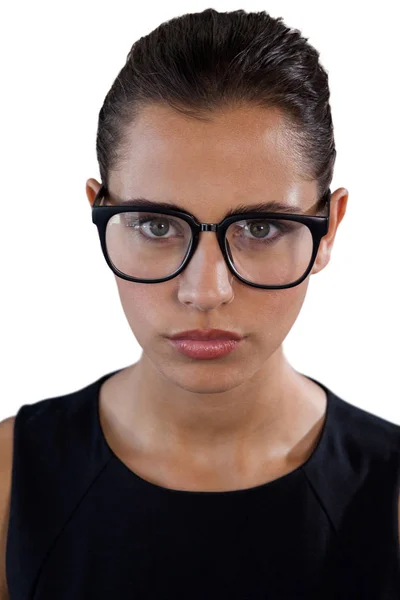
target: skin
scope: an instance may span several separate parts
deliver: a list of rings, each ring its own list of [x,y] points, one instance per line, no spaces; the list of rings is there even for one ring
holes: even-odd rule
[[[131,282],[115,277],[121,303],[131,330],[142,349],[140,360],[109,379],[102,387],[100,395],[100,414],[103,431],[112,450],[131,469],[148,481],[173,489],[220,491],[246,488],[264,483],[288,473],[304,462],[316,447],[325,418],[326,396],[322,388],[296,371],[284,356],[282,344],[297,319],[305,298],[311,274],[317,274],[329,263],[337,229],[346,212],[348,192],[344,187],[332,192],[329,233],[322,239],[312,272],[299,286],[281,290],[265,290],[247,286],[231,274],[220,251],[215,233],[203,232],[196,252],[186,269],[178,276],[166,282],[151,285]],[[306,177],[298,166],[279,110],[246,107],[218,110],[210,122],[190,119],[167,106],[152,105],[145,107],[127,131],[127,150],[117,169],[109,174],[110,195],[125,199],[139,195],[156,201],[176,201],[202,222],[216,223],[223,219],[227,211],[240,204],[277,200],[301,204],[304,214],[316,214],[309,209],[317,202],[317,182]],[[189,358],[177,352],[164,336],[188,329],[211,327],[238,331],[247,337],[234,352],[220,359],[202,361]],[[86,184],[87,197],[91,206],[101,183],[90,177]]]
[[[121,302],[132,332],[143,350],[140,360],[109,379],[101,388],[99,407],[102,430],[112,450],[126,465],[148,481],[173,489],[218,491],[248,488],[282,476],[304,462],[315,448],[325,418],[326,398],[320,387],[308,380],[290,366],[283,353],[282,343],[299,315],[308,288],[309,278],[296,287],[285,290],[263,290],[244,285],[231,275],[224,262],[213,233],[204,232],[192,261],[178,277],[162,284],[134,284],[115,277]],[[110,192],[124,198],[141,195],[161,201],[169,198],[177,201],[203,222],[219,222],[227,211],[238,203],[263,201],[279,198],[301,202],[305,215],[315,201],[316,183],[305,180],[290,152],[279,111],[252,108],[220,112],[208,123],[186,119],[166,107],[152,106],[145,109],[128,132],[129,151],[120,169],[110,174]],[[175,352],[162,335],[197,327],[216,327],[236,330],[248,335],[242,347],[226,357],[212,361],[194,361]],[[8,526],[11,480],[14,416],[0,422],[0,599],[9,599],[5,574],[5,554]],[[346,211],[348,191],[340,187],[332,193],[329,232],[322,240],[311,274],[316,274],[328,264],[337,229]],[[100,184],[92,177],[86,184],[87,198],[92,205]],[[400,538],[400,499],[397,525]]]

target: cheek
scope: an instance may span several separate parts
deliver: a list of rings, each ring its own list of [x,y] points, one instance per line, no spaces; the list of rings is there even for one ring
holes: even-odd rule
[[[160,286],[148,284],[136,284],[116,277],[116,281],[121,304],[128,322],[133,333],[141,345],[141,340],[145,341],[147,337],[151,337],[157,329],[157,325],[162,317],[162,308],[165,304]],[[163,324],[161,324],[160,334],[164,331]]]
[[[271,347],[277,348],[283,341],[290,331],[298,316],[304,302],[308,286],[309,278],[299,285],[291,288],[279,290],[261,290],[257,294],[257,300],[253,303],[245,321],[253,331],[266,340]]]

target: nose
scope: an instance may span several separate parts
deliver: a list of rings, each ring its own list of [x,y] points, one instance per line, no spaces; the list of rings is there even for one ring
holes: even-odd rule
[[[202,231],[199,235],[199,242],[195,252],[184,270],[177,276],[178,284],[178,301],[204,311],[213,309],[222,304],[230,303],[234,298],[233,282],[235,278],[229,269],[221,252],[215,232],[211,231]]]

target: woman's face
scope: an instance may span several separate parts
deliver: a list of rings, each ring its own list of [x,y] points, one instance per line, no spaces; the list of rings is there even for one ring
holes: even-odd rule
[[[306,294],[309,278],[291,289],[269,290],[248,286],[232,275],[225,263],[214,232],[202,232],[196,252],[184,271],[171,280],[156,284],[133,283],[116,277],[121,303],[132,331],[143,350],[142,359],[180,388],[204,393],[228,390],[251,378],[278,355],[282,344],[297,318]],[[303,213],[316,214],[310,210],[318,200],[316,182],[303,179],[291,150],[290,139],[285,131],[279,109],[241,108],[215,113],[209,122],[187,118],[168,107],[152,105],[144,109],[127,132],[128,147],[118,170],[110,173],[109,192],[117,201],[142,196],[154,202],[174,202],[195,216],[200,222],[219,223],[229,210],[240,204],[251,204],[276,200],[300,205]],[[238,331],[247,338],[234,352],[216,360],[197,360],[184,356],[171,346],[166,336],[185,330],[215,328]],[[316,273],[326,266],[337,227],[345,211],[347,191],[342,188],[332,194],[330,231],[321,242],[318,256],[311,273]],[[91,203],[100,184],[91,178],[87,185],[87,194]]]

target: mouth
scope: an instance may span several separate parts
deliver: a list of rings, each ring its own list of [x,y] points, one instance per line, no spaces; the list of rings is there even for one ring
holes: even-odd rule
[[[176,333],[168,337],[172,340],[188,340],[201,342],[220,341],[218,342],[229,341],[240,341],[244,336],[236,332],[232,331],[217,329],[197,329],[195,330],[188,330]]]
[[[206,340],[190,339],[170,339],[169,342],[178,352],[190,358],[199,359],[214,359],[223,357],[229,354],[244,342],[243,339],[239,340],[227,339],[210,339]]]

